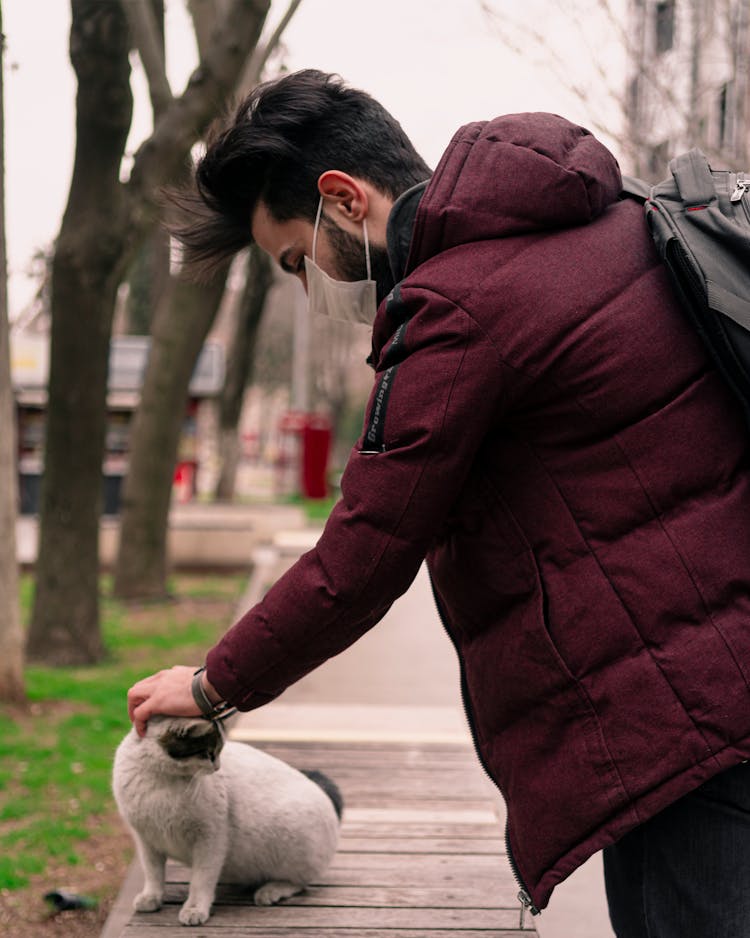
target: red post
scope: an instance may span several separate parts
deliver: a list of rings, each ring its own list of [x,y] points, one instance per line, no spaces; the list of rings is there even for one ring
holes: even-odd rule
[[[332,433],[330,422],[327,417],[317,414],[307,414],[303,432],[302,491],[307,498],[325,498],[328,493],[327,479],[328,463],[330,454]]]

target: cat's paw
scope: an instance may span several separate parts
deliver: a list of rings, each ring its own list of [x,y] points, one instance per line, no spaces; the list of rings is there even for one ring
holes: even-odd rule
[[[195,904],[190,906],[187,902],[181,907],[178,918],[182,925],[191,926],[201,925],[206,923],[210,916],[210,907]]]
[[[161,908],[162,902],[162,895],[144,890],[136,896],[133,902],[133,909],[137,912],[156,912]]]
[[[254,904],[260,906],[269,906],[274,904],[285,898],[290,897],[302,891],[304,887],[290,882],[271,881],[258,888],[254,894]]]

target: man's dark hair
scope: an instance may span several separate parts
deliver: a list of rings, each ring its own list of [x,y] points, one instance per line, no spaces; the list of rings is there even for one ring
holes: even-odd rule
[[[251,219],[259,199],[266,205],[272,217],[278,221],[302,218],[314,221],[319,198],[316,181],[325,170],[338,169],[366,181],[393,198],[430,175],[430,169],[416,151],[398,122],[368,93],[348,87],[339,76],[314,70],[302,70],[256,87],[242,103],[228,123],[210,134],[205,155],[200,159],[195,172],[196,193],[177,199],[189,213],[188,220],[171,229],[183,246],[186,266],[201,274],[211,272],[252,241]]]

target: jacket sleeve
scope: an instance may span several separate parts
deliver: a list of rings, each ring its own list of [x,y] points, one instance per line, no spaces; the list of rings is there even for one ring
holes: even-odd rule
[[[401,322],[381,353],[361,439],[353,450],[342,479],[342,493],[315,548],[307,553],[234,625],[207,655],[208,679],[227,701],[242,710],[254,709],[279,695],[285,688],[354,642],[382,617],[396,598],[408,588],[463,484],[483,440],[499,417],[504,394],[505,372],[497,349],[466,312],[437,294],[411,287],[389,302],[388,314]]]

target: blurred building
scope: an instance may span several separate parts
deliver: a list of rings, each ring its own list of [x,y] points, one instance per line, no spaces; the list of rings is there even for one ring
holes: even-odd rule
[[[629,0],[627,37],[629,73],[625,106],[628,139],[634,155],[632,171],[646,180],[656,181],[666,175],[670,157],[698,145],[716,168],[750,169],[750,3],[746,0]]]
[[[22,514],[37,513],[40,486],[44,468],[44,444],[47,404],[47,388],[49,364],[49,335],[42,331],[14,329],[11,335],[11,373],[18,418],[18,458],[20,509]],[[115,514],[119,510],[120,488],[128,467],[130,423],[138,403],[150,346],[150,338],[141,336],[121,336],[112,338],[110,349],[106,439],[102,470],[105,514]],[[200,409],[221,391],[224,378],[224,347],[218,342],[209,342],[204,346],[193,373],[175,470],[175,496],[180,500],[188,500],[193,496],[200,464]]]

